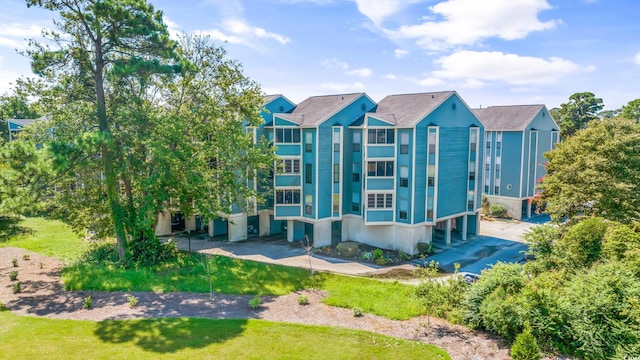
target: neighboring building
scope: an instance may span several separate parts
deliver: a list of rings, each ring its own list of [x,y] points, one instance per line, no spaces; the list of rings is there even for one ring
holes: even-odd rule
[[[15,140],[14,139],[18,133],[22,131],[28,125],[32,123],[38,119],[6,119],[5,121],[7,122],[9,133],[9,141]]]
[[[489,200],[490,204],[500,204],[506,207],[509,216],[518,219],[531,216],[532,210],[531,201],[537,193],[536,185],[546,173],[546,161],[544,153],[554,148],[559,141],[559,128],[547,109],[544,105],[517,105],[513,106],[495,106],[473,110],[479,119],[485,124],[486,130],[483,147],[485,151],[484,167],[485,173],[483,191]]]

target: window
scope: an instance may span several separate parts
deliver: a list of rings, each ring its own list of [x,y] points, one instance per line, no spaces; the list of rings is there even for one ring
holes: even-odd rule
[[[300,129],[296,128],[276,128],[276,143],[300,143]]]
[[[356,162],[354,164],[353,162],[352,177],[352,181],[355,182],[359,182],[360,180],[361,164]]]
[[[340,164],[334,164],[333,167],[333,183],[339,183],[340,181]]]
[[[283,159],[282,162],[283,162],[284,172],[286,174],[299,174],[300,172],[300,160],[298,159]]]
[[[469,181],[474,181],[475,179],[475,171],[471,171],[470,173],[469,171]]]
[[[485,171],[488,172],[490,171],[490,163],[485,163]]]
[[[495,178],[498,179],[500,178],[501,164],[496,164],[495,167]]]
[[[339,153],[340,151],[340,135],[341,135],[339,131],[334,131],[333,134],[333,151]]]
[[[489,185],[485,185],[484,188],[484,193],[487,194],[489,193]]]
[[[408,174],[409,176],[408,166],[400,166],[400,179],[399,186],[402,187],[408,187]]]
[[[340,195],[338,194],[333,194],[333,199],[332,204],[333,212],[334,216],[339,216],[340,210]]]
[[[431,187],[435,186],[435,165],[428,165],[427,172],[427,186]]]
[[[400,136],[400,154],[408,154],[409,150],[409,133],[403,132]]]
[[[300,190],[276,190],[276,204],[300,204]]]
[[[310,184],[314,183],[313,182],[313,175],[312,164],[307,163],[306,165],[305,163],[305,183]]]
[[[495,187],[494,185],[494,195],[499,195],[500,186],[496,185]]]
[[[370,176],[381,176],[379,177],[387,176],[389,177],[394,175],[394,161],[369,161],[367,167],[368,170],[367,175]]]
[[[394,144],[394,129],[368,129],[368,140],[369,144]]]
[[[398,215],[399,219],[407,220],[408,218],[408,200],[406,199],[400,199],[399,202],[398,207],[399,205],[399,210]]]
[[[436,152],[436,136],[437,138],[436,129],[434,128],[429,128],[428,139],[428,154],[435,154]]]
[[[353,152],[360,152],[361,148],[361,133],[357,132],[354,132],[353,135]]]
[[[367,203],[369,208],[393,208],[393,194],[383,194],[377,193],[379,194],[368,194]]]
[[[313,151],[312,150],[313,134],[310,132],[305,132],[305,152],[309,153]]]
[[[360,193],[352,193],[352,211],[358,213],[360,212]]]
[[[308,215],[312,215],[313,205],[313,196],[311,195],[305,195],[305,214]]]

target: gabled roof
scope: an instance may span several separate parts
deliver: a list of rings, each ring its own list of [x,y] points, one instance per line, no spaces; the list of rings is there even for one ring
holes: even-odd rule
[[[27,126],[35,121],[40,120],[38,119],[6,119],[7,122],[15,124],[21,127]]]
[[[386,97],[379,102],[376,111],[367,115],[394,125],[404,127],[410,127],[414,126],[421,121],[450,97],[455,94],[455,91],[408,94],[392,95]]]
[[[491,106],[486,108],[472,109],[474,113],[485,126],[486,130],[491,131],[523,131],[545,107],[543,104],[536,104],[534,105],[523,105],[501,106]]]
[[[273,114],[278,117],[290,121],[302,126],[315,126],[319,125],[349,105],[357,99],[366,94],[364,93],[354,93],[350,94],[328,95],[310,97],[298,104],[292,112],[287,114]]]
[[[294,105],[296,104],[294,103],[281,94],[271,94],[269,95],[264,95],[263,97],[264,103],[263,101],[263,106],[265,106],[275,100],[281,97],[288,102]]]

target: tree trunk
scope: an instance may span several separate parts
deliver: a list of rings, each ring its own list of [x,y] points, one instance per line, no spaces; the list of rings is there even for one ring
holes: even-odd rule
[[[124,226],[124,213],[122,205],[120,204],[119,187],[114,166],[114,160],[111,148],[113,142],[113,138],[107,117],[104,87],[103,70],[105,65],[102,52],[102,38],[97,36],[94,43],[95,47],[96,64],[95,78],[97,107],[96,112],[99,124],[99,129],[103,137],[103,142],[101,148],[101,154],[103,165],[107,198],[111,209],[111,217],[114,224],[115,234],[117,241],[117,248],[120,262],[124,263],[128,260],[127,253],[127,245],[126,234]]]

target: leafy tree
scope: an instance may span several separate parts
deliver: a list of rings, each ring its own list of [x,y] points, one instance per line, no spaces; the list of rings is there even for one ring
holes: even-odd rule
[[[614,110],[603,110],[598,113],[598,116],[602,119],[611,119],[620,116],[621,110],[622,109],[616,109]]]
[[[629,119],[640,121],[640,99],[636,99],[631,101],[626,105],[622,107],[620,115],[622,117]]]
[[[590,121],[598,118],[598,113],[604,106],[603,102],[601,98],[596,98],[594,94],[590,92],[582,92],[574,94],[569,97],[569,102],[561,104],[560,108],[557,112],[552,114],[560,126],[560,134],[563,139],[573,135],[576,131],[585,128]]]
[[[543,200],[548,202],[547,210],[554,221],[570,220],[577,216],[598,216],[611,220],[627,223],[640,217],[640,140],[640,124],[636,121],[621,119],[612,119],[608,121],[594,121],[585,129],[578,132],[558,145],[556,149],[545,154],[548,160],[547,173],[540,186]]]

